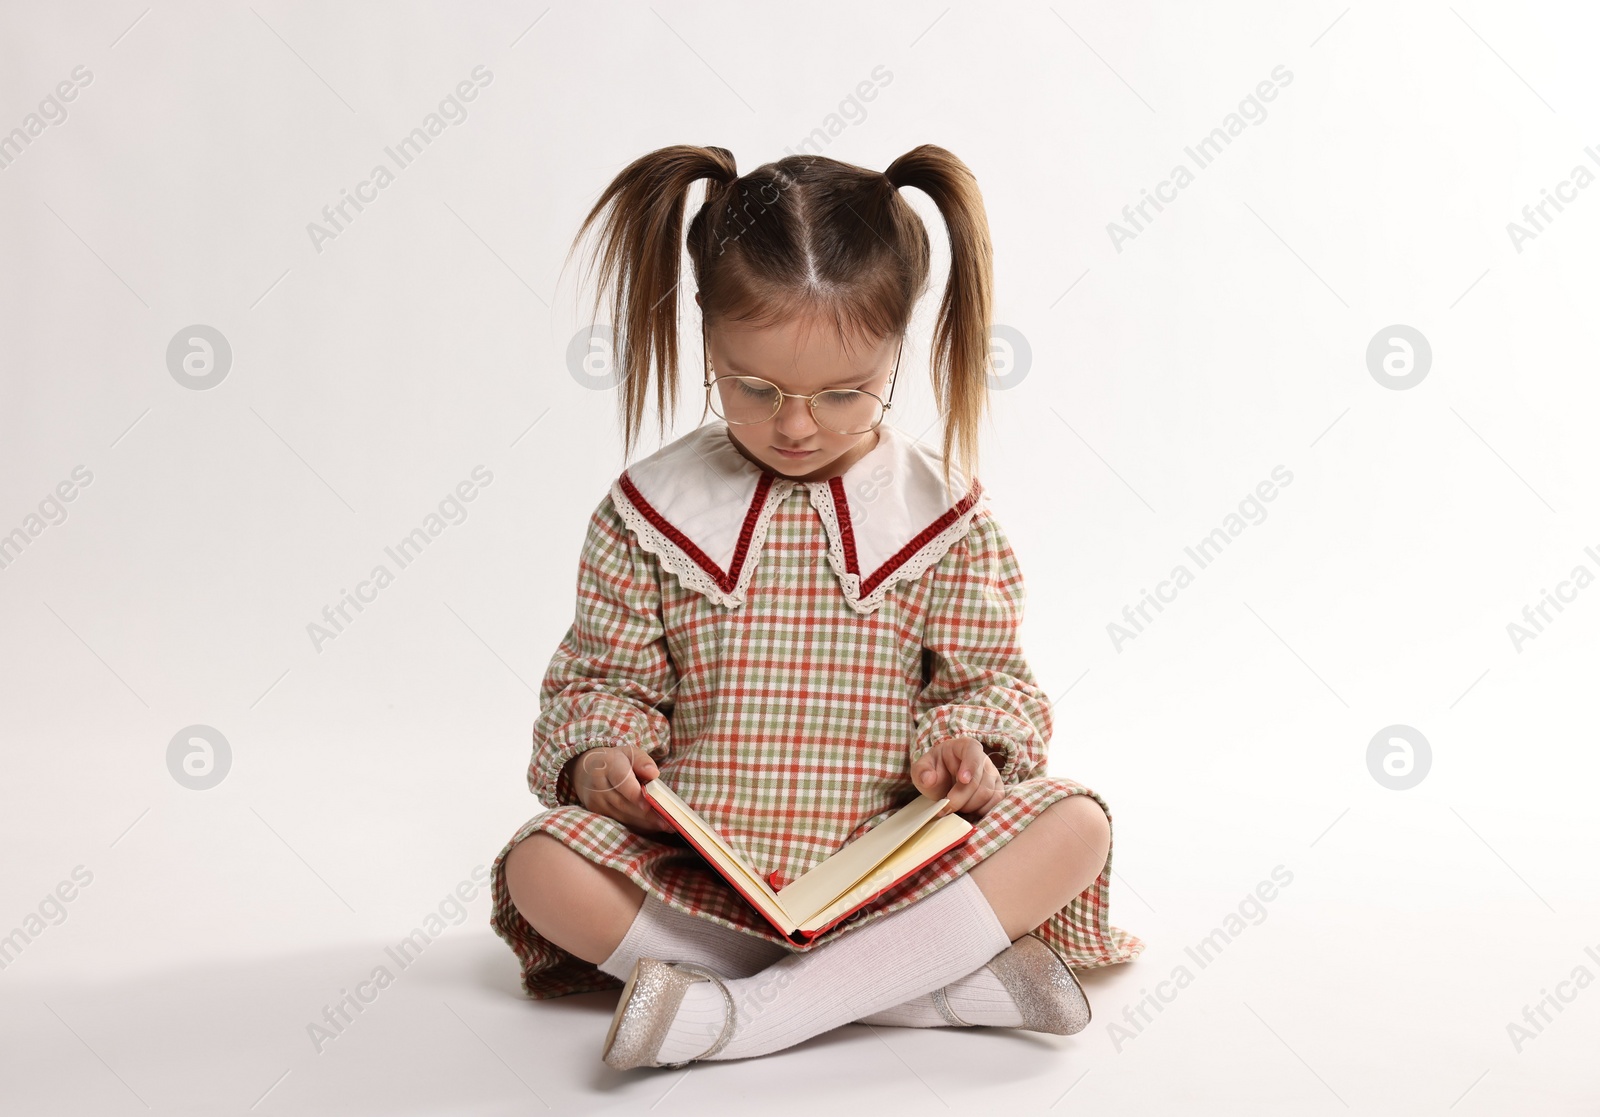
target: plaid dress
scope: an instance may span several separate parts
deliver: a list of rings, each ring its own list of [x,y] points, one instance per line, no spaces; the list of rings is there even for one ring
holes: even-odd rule
[[[1026,591],[1019,565],[976,477],[947,491],[938,455],[885,423],[876,446],[837,479],[799,483],[766,470],[737,453],[720,421],[699,428],[624,471],[591,515],[579,564],[575,618],[544,675],[527,782],[546,810],[518,829],[493,862],[491,927],[516,952],[525,994],[537,999],[621,987],[622,982],[541,937],[514,907],[505,882],[505,859],[516,842],[542,831],[674,907],[795,950],[810,950],[925,897],[993,854],[1059,798],[1096,792],[1066,777],[1045,775],[1053,712],[1018,643]],[[956,735],[978,738],[1000,772],[1006,798],[976,821],[969,838],[803,947],[782,936],[676,834],[645,836],[579,805],[562,767],[586,748],[633,743],[654,756],[662,778],[780,888],[917,796],[908,765],[934,744]],[[1145,944],[1108,921],[1110,857],[1096,881],[1037,931],[1074,967],[1094,968],[1131,960]]]

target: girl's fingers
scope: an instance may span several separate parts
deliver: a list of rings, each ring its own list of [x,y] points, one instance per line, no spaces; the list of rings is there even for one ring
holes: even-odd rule
[[[939,745],[927,755],[930,770],[939,778],[935,781],[919,782],[919,788],[932,798],[947,798],[951,801],[940,811],[940,816],[970,810],[972,803],[988,793],[981,788],[993,766],[987,762],[980,742],[971,738],[963,738]]]
[[[971,765],[964,756],[964,750],[960,748],[946,748],[941,757],[944,768],[949,778],[946,793],[952,798],[953,804],[959,793],[971,787],[972,776]]]
[[[664,821],[660,820],[648,806],[634,804],[626,799],[613,795],[613,802],[605,805],[611,809],[599,811],[636,830],[660,830],[666,828]]]
[[[998,806],[1005,799],[1005,793],[1003,788],[995,790],[991,795],[989,800],[983,808],[983,813],[986,814]]]
[[[610,756],[594,755],[585,774],[591,778],[587,781],[587,794],[580,794],[579,798],[587,809],[618,821],[635,830],[664,831],[672,828],[643,800],[642,788],[626,749],[611,748],[604,751]],[[598,754],[602,750],[591,750]]]
[[[973,801],[980,798],[986,793],[982,791],[979,783],[959,784],[951,788],[946,794],[950,801],[944,809],[943,814],[959,813],[969,811],[972,807]]]
[[[971,786],[970,794],[957,804],[954,790],[950,796],[952,802],[946,813],[971,813],[981,817],[1004,799],[1005,791],[999,783],[998,775],[991,765],[979,783]]]
[[[959,753],[961,765],[968,773],[968,780],[975,782],[985,768],[984,762],[985,756],[981,742],[971,737],[961,739]]]
[[[646,750],[636,745],[630,747],[630,768],[636,778],[641,776],[652,779],[659,775],[659,766]]]
[[[630,822],[635,828],[659,831],[670,829],[669,825],[658,815],[656,811],[643,801],[642,792],[636,801],[630,801],[628,805],[628,811]]]
[[[624,786],[628,780],[634,778],[632,762],[624,748],[605,746],[581,754],[579,765],[582,778],[591,793],[615,792]]]

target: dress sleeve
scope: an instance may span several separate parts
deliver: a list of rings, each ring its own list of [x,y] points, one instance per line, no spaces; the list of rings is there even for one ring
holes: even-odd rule
[[[916,701],[916,733],[908,758],[913,762],[940,741],[963,736],[979,739],[1007,786],[1043,773],[1053,726],[1051,702],[1034,677],[1021,649],[1020,634],[1026,595],[1020,567],[1006,537],[992,513],[984,509],[974,516],[968,533],[955,543],[936,565],[922,636],[925,683]]]
[[[591,515],[579,565],[575,617],[546,670],[540,693],[540,710],[533,729],[528,787],[548,807],[579,804],[569,777],[561,771],[571,758],[593,747],[638,745],[660,763],[670,751],[670,719],[678,677],[668,653],[661,613],[659,576],[654,558],[641,548],[621,519],[608,494]]]

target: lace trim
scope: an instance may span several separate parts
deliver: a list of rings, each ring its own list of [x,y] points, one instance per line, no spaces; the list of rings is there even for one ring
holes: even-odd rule
[[[966,535],[976,514],[987,505],[987,495],[980,486],[975,498],[966,510],[888,574],[868,595],[861,596],[862,575],[848,571],[844,540],[833,499],[832,487],[821,485],[811,487],[811,504],[823,521],[829,540],[828,560],[845,591],[845,597],[855,611],[866,615],[880,607],[888,591],[901,580],[915,579],[940,560],[954,543]]]
[[[753,529],[738,580],[731,591],[725,591],[715,577],[664,534],[633,504],[623,489],[619,478],[611,487],[612,502],[625,524],[635,535],[643,549],[657,557],[661,566],[675,575],[683,586],[729,608],[736,608],[744,602],[748,586],[758,566],[771,518],[776,508],[789,493],[792,483],[776,483],[771,486]]]

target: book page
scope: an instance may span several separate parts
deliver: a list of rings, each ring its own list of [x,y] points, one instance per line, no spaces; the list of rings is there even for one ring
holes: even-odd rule
[[[863,835],[811,868],[806,873],[777,892],[776,898],[801,924],[848,891],[917,834],[948,802],[947,798],[935,800],[918,793],[915,798]]]
[[[824,926],[840,915],[849,911],[898,881],[940,850],[956,842],[973,829],[973,824],[954,813],[930,822],[910,841],[904,844],[876,870],[823,910],[800,922],[801,929],[809,931]]]
[[[752,897],[761,897],[769,903],[772,909],[768,914],[784,927],[785,932],[792,930],[795,922],[787,907],[769,885],[710,825],[667,785],[658,778],[645,782],[642,786],[643,792],[670,814],[677,823],[694,832],[696,844],[703,847],[702,851],[726,876],[738,878]]]

